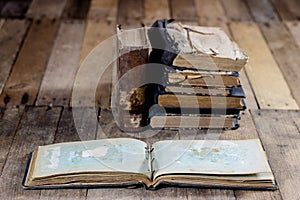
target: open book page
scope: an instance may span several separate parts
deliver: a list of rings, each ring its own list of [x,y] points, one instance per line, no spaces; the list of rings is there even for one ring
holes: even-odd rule
[[[142,173],[146,175],[149,174],[148,169],[148,163],[145,159],[145,149],[146,145],[144,142],[133,139],[120,138],[116,139],[108,139],[78,142],[56,144],[39,147],[33,177],[41,177],[59,174],[91,172],[120,172],[124,171],[127,172]]]
[[[251,174],[263,172],[272,172],[267,161],[266,156],[258,139],[253,139],[251,140],[239,140],[226,141],[218,140],[214,141],[210,140],[184,140],[164,141],[158,142],[153,145],[154,149],[153,153],[154,161],[154,169],[155,171],[154,178],[160,175],[165,174],[179,173],[186,174],[195,174],[228,175],[234,175]]]

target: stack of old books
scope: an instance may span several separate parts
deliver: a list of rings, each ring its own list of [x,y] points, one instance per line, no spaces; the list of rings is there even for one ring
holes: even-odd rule
[[[169,129],[188,128],[192,128],[205,129],[209,128],[234,129],[239,127],[238,122],[240,111],[245,109],[245,105],[244,101],[245,95],[239,79],[239,72],[247,62],[248,58],[228,37],[220,28],[211,27],[189,26],[167,20],[159,20],[148,30],[143,32],[146,34],[141,44],[148,48],[140,48],[144,50],[150,48],[149,58],[144,57],[137,62],[128,61],[128,53],[126,59],[127,63],[149,64],[144,69],[144,74],[140,76],[147,83],[143,87],[135,88],[131,88],[124,93],[121,104],[121,110],[127,109],[131,114],[121,117],[123,119],[130,119],[120,123],[128,127],[133,127],[129,122],[134,122],[136,127],[141,127],[149,125],[152,128],[165,128]],[[140,112],[136,110],[132,111],[133,108],[138,108],[137,104],[141,107]],[[119,69],[125,69],[121,62],[119,62]],[[134,56],[130,59],[136,60],[138,56]],[[124,61],[124,56],[119,58]],[[122,39],[118,41],[122,44]],[[136,44],[134,49],[138,49]]]

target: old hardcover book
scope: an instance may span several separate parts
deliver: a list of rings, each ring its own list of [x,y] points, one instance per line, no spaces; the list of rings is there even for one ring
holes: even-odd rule
[[[147,37],[145,28],[143,27],[134,30],[130,30],[124,31],[119,25],[117,28],[117,36],[118,58],[119,56],[118,62],[117,75],[118,73],[119,86],[117,96],[118,101],[115,106],[118,114],[118,120],[117,122],[120,128],[124,131],[138,131],[138,128],[142,126],[142,117],[145,110],[145,88],[141,85],[137,85],[145,80],[145,71],[141,68],[137,67],[148,62],[149,44]],[[131,120],[124,121],[125,118]],[[125,76],[127,72],[129,75]]]
[[[233,87],[240,86],[241,84],[238,75],[240,74],[236,73],[213,73],[206,71],[202,71],[182,70],[177,70],[173,72],[166,72],[167,79],[168,85],[178,85],[182,86],[203,87]]]
[[[188,115],[184,115],[168,113],[169,114],[163,115],[159,115],[157,114],[151,117],[149,122],[150,126],[154,129],[166,129],[170,130],[174,129],[177,130],[180,126],[180,129],[225,129],[223,130],[230,129],[235,129],[239,128],[238,119],[239,119],[239,115],[208,115],[203,114],[191,115],[193,114]]]
[[[26,172],[23,183],[25,189],[63,188],[90,187],[123,187],[144,186],[149,189],[155,189],[169,185],[205,187],[256,189],[276,189],[276,182],[269,165],[266,156],[259,139],[245,140],[172,140],[160,141],[151,145],[136,139],[120,138],[77,142],[73,142],[56,144],[38,147],[33,153]]]
[[[167,25],[168,32],[174,39],[180,52],[177,56],[173,62],[173,65],[178,66],[189,68],[194,68],[203,70],[222,71],[234,71],[238,72],[244,67],[248,60],[247,56],[235,43],[231,41],[228,37],[220,28],[214,27],[207,27],[184,25],[180,23],[174,23],[174,22]]]
[[[197,96],[193,95],[177,94],[177,95],[170,93],[171,94],[166,93],[158,95],[158,99],[157,101],[158,105],[163,107],[170,108],[188,108],[193,109],[191,108],[198,109],[196,108],[205,109],[213,108],[220,109],[224,108],[227,109],[241,109],[241,110],[245,108],[245,105],[243,101],[243,98],[239,97],[234,97],[228,96],[230,97],[218,96]]]

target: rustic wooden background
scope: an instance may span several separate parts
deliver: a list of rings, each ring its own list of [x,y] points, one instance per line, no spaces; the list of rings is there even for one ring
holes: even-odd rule
[[[0,0],[0,154],[0,199],[170,199],[300,199],[300,159],[300,48],[300,0],[294,0],[118,0],[41,0]],[[142,22],[149,26],[155,19],[171,17],[186,23],[208,26],[219,26],[228,33],[250,57],[249,63],[241,73],[241,80],[246,92],[248,109],[242,114],[241,128],[234,131],[224,131],[221,135],[221,139],[235,139],[260,138],[262,142],[279,185],[279,191],[257,191],[180,188],[171,187],[155,191],[148,191],[142,188],[136,189],[128,189],[122,188],[106,189],[43,190],[27,191],[22,189],[21,182],[27,160],[28,153],[40,145],[69,141],[79,140],[73,121],[72,109],[83,109],[70,107],[70,102],[74,80],[79,64],[97,44],[114,34],[116,23],[129,27],[138,25]],[[110,106],[110,97],[112,74],[111,67],[106,72],[98,86],[97,105],[100,122],[106,137],[119,137],[123,134],[113,121]],[[190,139],[189,132],[162,131],[151,139]],[[98,124],[87,124],[85,129],[91,139],[104,137],[98,130]],[[204,135],[200,130],[195,138],[200,138]],[[85,120],[90,117],[85,115]]]

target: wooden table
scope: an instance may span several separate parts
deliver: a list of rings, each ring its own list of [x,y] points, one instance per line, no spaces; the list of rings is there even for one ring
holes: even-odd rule
[[[0,2],[0,132],[0,199],[171,199],[300,199],[300,160],[300,109],[300,3],[296,0],[177,0],[146,0],[142,1],[128,0],[91,0],[53,0],[49,1],[39,0],[29,0],[19,1],[14,0]],[[81,108],[71,108],[70,103],[73,85],[79,64],[97,44],[114,34],[116,24],[121,24],[125,27],[137,26],[142,22],[149,26],[155,19],[171,17],[186,23],[220,27],[228,33],[250,57],[250,61],[241,73],[241,80],[246,93],[248,109],[243,114],[240,122],[241,126],[238,130],[221,132],[220,139],[241,139],[260,138],[266,151],[271,166],[279,185],[279,191],[221,190],[217,189],[185,188],[170,187],[154,191],[148,191],[142,188],[136,189],[121,188],[57,190],[23,190],[21,186],[28,154],[39,145],[79,140],[72,113],[74,109],[80,110],[90,106],[89,102]],[[114,122],[110,107],[110,97],[113,68],[109,68],[101,79],[96,95],[97,111],[93,116],[83,115],[83,119],[89,119],[97,114],[105,134],[99,132],[99,124],[91,122],[84,127],[88,138],[119,137],[129,136],[120,131]],[[170,139],[202,139],[204,133],[200,131],[191,137],[190,132],[162,131],[149,139],[153,140]]]

